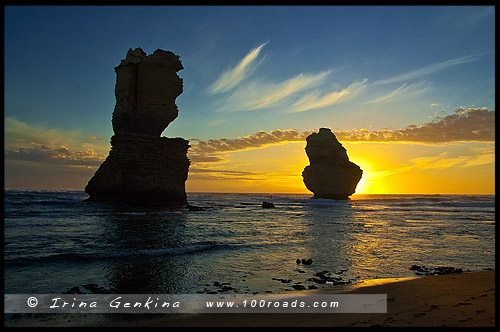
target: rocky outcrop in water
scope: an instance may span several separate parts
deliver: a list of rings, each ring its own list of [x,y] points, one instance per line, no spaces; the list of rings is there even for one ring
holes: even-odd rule
[[[321,128],[318,133],[313,133],[307,137],[306,153],[310,161],[310,165],[305,167],[302,174],[304,183],[309,191],[314,192],[314,198],[324,198],[340,200],[346,199],[355,192],[356,187],[362,176],[362,171],[359,166],[349,161],[346,150],[337,139],[330,129],[326,128]]]
[[[115,135],[111,139],[111,152],[84,189],[90,195],[89,200],[98,201],[113,201],[151,205],[152,204],[186,203],[185,183],[190,163],[187,157],[189,142],[182,138],[159,137],[165,129],[178,115],[178,110],[174,100],[183,92],[183,83],[176,73],[184,68],[178,56],[171,52],[158,49],[149,57],[140,47],[134,50],[129,49],[126,57],[115,69],[117,75],[115,88],[116,104],[113,114],[112,123]]]

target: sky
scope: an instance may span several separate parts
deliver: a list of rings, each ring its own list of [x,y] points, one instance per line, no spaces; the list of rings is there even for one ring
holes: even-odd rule
[[[495,171],[495,7],[491,6],[12,6],[4,6],[4,145],[5,189],[82,190],[108,154],[113,133],[111,120],[115,102],[114,89],[116,77],[114,70],[129,50],[141,47],[148,55],[159,49],[171,51],[180,56],[184,69],[178,72],[184,83],[184,91],[176,100],[180,115],[162,132],[165,137],[182,137],[190,141],[188,156],[191,161],[186,192],[310,193],[303,184],[301,172],[310,163],[304,150],[307,136],[323,127],[330,128],[346,149],[350,160],[364,169],[355,194],[495,194]]]

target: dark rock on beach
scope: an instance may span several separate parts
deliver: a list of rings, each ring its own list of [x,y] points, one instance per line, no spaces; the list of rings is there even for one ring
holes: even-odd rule
[[[327,128],[321,128],[318,133],[313,133],[307,137],[306,153],[310,161],[310,165],[305,167],[302,173],[304,183],[309,191],[314,192],[314,198],[323,198],[339,200],[347,199],[351,195],[355,193],[356,187],[362,176],[362,171],[360,167],[349,160],[346,150],[338,140],[331,130]]]
[[[146,55],[141,48],[129,50],[126,57],[115,69],[117,75],[115,89],[116,103],[112,120],[113,129],[115,134],[111,139],[111,149],[109,155],[86,186],[85,192],[89,194],[89,201],[113,201],[144,205],[185,204],[187,199],[185,188],[190,162],[187,157],[188,141],[182,138],[159,137],[165,129],[178,115],[178,110],[174,100],[183,92],[183,83],[176,73],[183,68],[178,56],[171,52],[158,49],[151,55]]]
[[[315,272],[314,277],[309,278],[307,281],[311,281],[316,283],[319,284],[342,285],[348,284],[352,283],[353,279],[345,279],[338,275],[343,272],[335,273],[333,275],[328,271],[324,270],[326,271]]]
[[[430,268],[432,267],[421,266],[417,265],[413,265],[408,269],[415,271],[416,276],[417,275],[424,276],[439,275],[448,274],[458,273],[462,273],[464,271],[460,268],[448,267],[441,266]]]
[[[307,288],[303,285],[299,284],[295,284],[290,287],[294,288],[296,290],[304,290]]]
[[[310,257],[309,259],[297,259],[296,262],[297,264],[301,264],[301,263],[305,265],[311,265],[313,261]]]
[[[86,293],[82,291],[79,286],[75,286],[73,287],[68,290],[64,292],[61,293],[63,294],[84,294]]]
[[[111,294],[114,292],[111,290],[93,283],[83,285],[79,286],[75,286],[62,293],[63,294]]]
[[[213,286],[217,288],[218,289],[210,289],[206,288],[205,287],[203,291],[198,291],[195,293],[217,294],[231,291],[235,293],[238,293],[238,289],[231,286],[230,287],[230,283],[226,282],[224,282],[214,281],[212,285]],[[210,286],[210,284],[205,284],[205,286]]]

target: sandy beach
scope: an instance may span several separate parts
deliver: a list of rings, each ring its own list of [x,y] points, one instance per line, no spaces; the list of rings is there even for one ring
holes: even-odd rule
[[[398,327],[495,327],[495,270],[463,273],[414,278],[409,280],[377,280],[364,282],[352,287],[349,293],[368,294],[387,294],[388,301],[386,314],[254,314],[221,314],[187,315],[174,320],[137,322],[137,326],[153,327],[158,326],[235,326],[244,327],[248,326],[257,327],[264,326],[277,327],[281,326],[292,327],[373,327],[377,326]]]
[[[309,314],[184,314],[158,315],[114,315],[110,317],[94,314],[79,314],[49,315],[38,318],[30,318],[5,322],[5,327],[38,326],[76,327],[80,326],[107,327],[111,326],[122,327],[126,326],[147,327],[312,327],[495,327],[495,270],[423,277],[369,280],[348,286],[341,294],[387,294],[387,313],[379,313],[361,314],[357,313]],[[299,293],[340,293],[330,288],[314,291],[302,291]]]

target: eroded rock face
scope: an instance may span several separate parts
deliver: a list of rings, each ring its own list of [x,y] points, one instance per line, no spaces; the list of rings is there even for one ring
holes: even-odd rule
[[[112,121],[115,134],[111,139],[111,151],[106,159],[86,186],[85,191],[90,195],[89,200],[98,201],[115,201],[142,205],[171,204],[181,204],[186,203],[185,183],[190,163],[187,154],[189,142],[182,138],[168,138],[159,136],[178,115],[178,110],[174,100],[182,93],[182,79],[177,76],[177,72],[183,68],[178,56],[171,52],[157,49],[152,55],[147,56],[142,49],[129,50],[126,57],[115,70],[117,74],[115,91],[116,103]]]
[[[309,190],[314,193],[314,198],[325,198],[341,200],[346,199],[355,192],[356,187],[362,176],[362,171],[359,166],[349,161],[346,150],[331,131],[329,128],[321,128],[318,133],[314,133],[307,137],[306,153],[309,159],[310,165],[306,166],[302,174],[304,183]]]
[[[171,52],[158,49],[151,55],[147,56],[142,49],[129,50],[126,57],[115,69],[117,76],[115,89],[116,103],[112,121],[115,134],[141,134],[153,136],[160,136],[165,129],[178,115],[178,110],[174,100],[183,92],[183,80],[177,76],[177,71],[184,69],[178,56]]]

